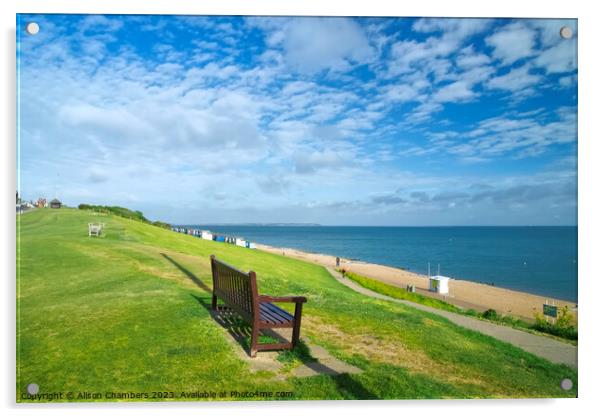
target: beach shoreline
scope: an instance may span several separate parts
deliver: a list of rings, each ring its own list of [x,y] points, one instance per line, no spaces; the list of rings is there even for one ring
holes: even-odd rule
[[[449,282],[449,294],[445,295],[437,294],[429,291],[428,276],[393,267],[344,258],[340,257],[340,268],[391,285],[405,289],[407,285],[414,285],[416,293],[448,302],[464,309],[473,309],[480,312],[493,308],[498,314],[511,315],[533,323],[536,313],[542,313],[544,303],[552,304],[559,307],[569,306],[577,321],[577,303],[565,300],[528,293],[471,281],[451,278]],[[336,256],[305,252],[297,249],[289,248],[280,248],[262,244],[256,244],[257,249],[267,252],[298,259],[325,266],[336,267]]]

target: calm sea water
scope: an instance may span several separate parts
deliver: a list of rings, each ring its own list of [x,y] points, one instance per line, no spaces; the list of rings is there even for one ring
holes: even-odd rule
[[[492,283],[496,286],[573,301],[577,302],[577,227],[367,227],[291,226],[241,226],[200,225],[193,227],[227,235],[241,237],[251,241],[272,246],[293,248],[305,251],[332,255],[401,268],[426,275],[429,261],[432,273],[437,272],[438,264],[442,275],[478,282]]]

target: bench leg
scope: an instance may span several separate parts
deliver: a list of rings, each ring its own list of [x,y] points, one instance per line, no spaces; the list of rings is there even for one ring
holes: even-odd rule
[[[301,322],[302,312],[302,303],[297,303],[295,309],[295,314],[294,318],[295,322],[293,329],[292,338],[292,343],[293,349],[296,347],[299,341],[300,333]]]
[[[217,310],[217,296],[213,295],[212,298],[212,310],[215,311]]]
[[[253,326],[251,338],[250,355],[252,357],[256,357],[257,351],[258,351],[257,346],[258,346],[259,330],[257,326]]]

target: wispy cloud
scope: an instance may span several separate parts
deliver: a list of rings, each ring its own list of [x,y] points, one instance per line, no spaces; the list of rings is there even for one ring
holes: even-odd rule
[[[132,205],[155,217],[171,221],[310,221],[338,223],[477,223],[486,221],[480,212],[494,203],[515,210],[514,222],[529,223],[552,193],[560,221],[572,222],[575,202],[559,190],[572,180],[550,179],[544,167],[574,155],[576,142],[576,42],[551,35],[560,23],[576,28],[573,21],[462,19],[401,19],[119,16],[47,16],[35,16],[43,29],[37,37],[23,37],[20,45],[21,97],[20,107],[22,191],[31,198],[57,192],[71,205],[85,201]],[[470,188],[478,179],[496,184],[492,190]],[[505,221],[501,207],[487,221]]]

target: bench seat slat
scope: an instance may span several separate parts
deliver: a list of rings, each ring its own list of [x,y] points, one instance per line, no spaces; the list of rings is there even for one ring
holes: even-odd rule
[[[262,302],[260,305],[261,318],[263,322],[264,321],[278,323],[285,323],[290,322],[294,320],[293,316],[287,312],[281,309],[277,306],[271,303]]]
[[[261,308],[260,306],[260,321],[263,322],[273,324],[281,324],[286,322],[287,320],[281,319],[283,318],[279,316],[272,313],[266,308],[262,306]]]
[[[285,321],[290,321],[294,320],[294,318],[291,314],[275,305],[271,303],[262,303],[260,304],[265,304],[265,306],[270,312],[272,314],[282,318]]]
[[[272,324],[278,324],[283,323],[278,319],[271,315],[264,309],[260,307],[260,322]]]
[[[264,306],[260,306],[260,321],[264,323],[275,324],[285,324],[290,323],[294,319],[281,316],[279,314],[275,313],[268,308]]]

